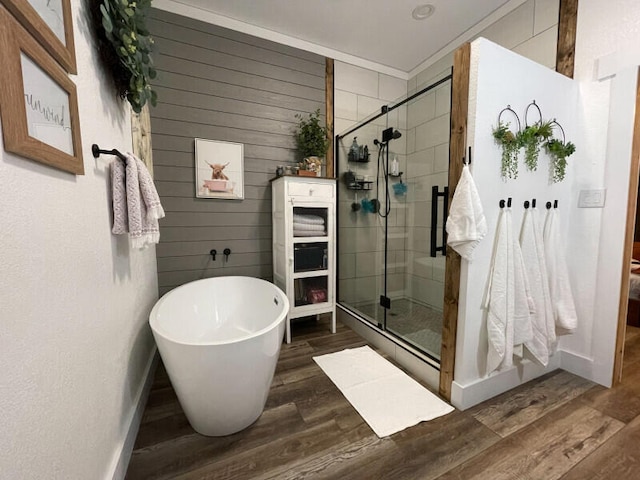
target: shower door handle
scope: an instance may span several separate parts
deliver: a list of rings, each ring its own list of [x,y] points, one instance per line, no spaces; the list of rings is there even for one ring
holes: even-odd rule
[[[430,257],[437,257],[437,252],[441,251],[443,256],[446,256],[446,215],[448,211],[448,201],[449,191],[448,186],[444,187],[441,193],[438,186],[433,186],[432,191],[431,234]],[[438,198],[443,196],[443,214],[442,231],[441,235],[442,239],[442,243],[439,247],[437,244]]]

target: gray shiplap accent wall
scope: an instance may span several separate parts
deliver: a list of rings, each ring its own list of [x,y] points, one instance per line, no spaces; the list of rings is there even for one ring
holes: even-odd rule
[[[273,176],[277,165],[292,164],[298,160],[293,134],[296,123],[295,115],[310,113],[319,108],[323,113],[325,98],[325,58],[320,56],[159,10],[153,9],[148,24],[156,43],[155,62],[159,73],[154,85],[159,97],[158,107],[150,109],[155,182],[167,215],[160,223],[161,237],[157,255],[160,294],[189,281],[212,276],[243,275],[272,279],[271,228],[271,189],[269,181]],[[195,137],[244,143],[245,199],[241,201],[195,199],[194,172],[194,141]],[[226,263],[221,252],[228,246],[232,253]],[[214,247],[219,253],[214,263],[208,253]]]

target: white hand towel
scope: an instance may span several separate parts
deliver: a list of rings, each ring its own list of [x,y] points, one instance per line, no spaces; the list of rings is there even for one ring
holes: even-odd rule
[[[543,235],[543,225],[540,220],[537,208],[531,208],[534,230],[536,237],[536,244],[538,260],[540,265],[540,269],[543,280],[542,284],[545,304],[544,304],[547,329],[547,342],[549,350],[549,354],[553,355],[557,346],[557,341],[555,325],[555,321],[553,315],[553,309],[549,287],[548,274],[546,264]]]
[[[293,224],[293,228],[294,230],[305,231],[325,231],[325,227],[322,223],[322,225],[318,224],[311,224],[299,223],[294,220]]]
[[[548,365],[549,351],[549,337],[547,315],[552,315],[548,303],[545,298],[546,275],[544,275],[538,254],[538,248],[537,241],[539,237],[536,233],[535,225],[531,209],[526,209],[520,235],[520,242],[524,267],[528,275],[530,290],[534,305],[534,310],[531,316],[532,336],[531,341],[525,342],[525,346],[535,360],[544,366]]]
[[[554,317],[555,325],[563,329],[563,333],[572,333],[577,327],[577,315],[569,278],[569,274],[564,253],[564,244],[561,240],[560,233],[560,221],[558,212],[556,208],[548,210],[544,231],[544,238],[545,254],[550,292]]]
[[[513,300],[510,296],[510,291],[513,284],[513,277],[509,267],[509,257],[513,258],[513,244],[510,240],[511,231],[509,218],[509,214],[503,208],[498,221],[494,250],[486,298],[488,346],[487,363],[487,375],[502,366],[508,366],[512,363],[513,328],[508,325],[513,316]]]
[[[487,234],[487,225],[479,195],[475,183],[467,165],[465,165],[453,197],[448,218],[446,222],[446,229],[448,236],[447,243],[464,258],[470,261],[472,259],[473,251],[480,241]]]
[[[307,224],[324,225],[325,222],[324,218],[316,215],[298,214],[293,213],[293,221],[296,223]]]
[[[142,249],[159,241],[159,230],[158,219],[164,217],[165,213],[162,207],[152,179],[144,163],[132,154],[126,154],[126,167],[118,160],[114,160],[111,164],[114,222],[112,230],[114,234],[129,233],[133,248]]]
[[[516,236],[513,236],[514,264],[514,326],[514,355],[523,358],[523,346],[533,339],[531,316],[535,311],[535,305],[531,295],[528,277],[523,258],[519,242]]]

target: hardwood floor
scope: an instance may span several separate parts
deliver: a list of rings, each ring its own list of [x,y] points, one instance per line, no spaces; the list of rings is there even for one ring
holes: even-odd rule
[[[312,356],[365,345],[366,341],[340,323],[336,335],[330,334],[328,323],[323,320],[294,323],[294,342],[283,345],[274,380],[264,413],[252,426],[234,435],[218,438],[206,437],[195,433],[186,420],[163,368],[158,368],[127,474],[127,479],[436,479],[529,479],[533,480],[640,479],[640,328],[628,327],[623,383],[615,388],[607,389],[563,371],[555,371],[466,411],[457,411],[429,422],[424,422],[384,439],[378,438],[313,360]]]

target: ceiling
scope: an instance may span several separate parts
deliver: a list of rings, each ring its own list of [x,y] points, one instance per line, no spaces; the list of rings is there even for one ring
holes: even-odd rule
[[[231,20],[236,29],[259,36],[270,37],[264,33],[274,32],[283,41],[287,36],[295,46],[314,46],[402,72],[408,73],[436,54],[467,31],[500,8],[515,1],[503,0],[166,0],[161,3],[169,3],[183,7],[196,7],[214,14],[208,20],[217,18],[223,22],[211,22],[230,26],[225,20]],[[435,11],[430,18],[418,21],[412,18],[412,9],[425,2],[435,6]],[[339,55],[317,52],[340,60]],[[295,45],[298,40],[303,45]]]

